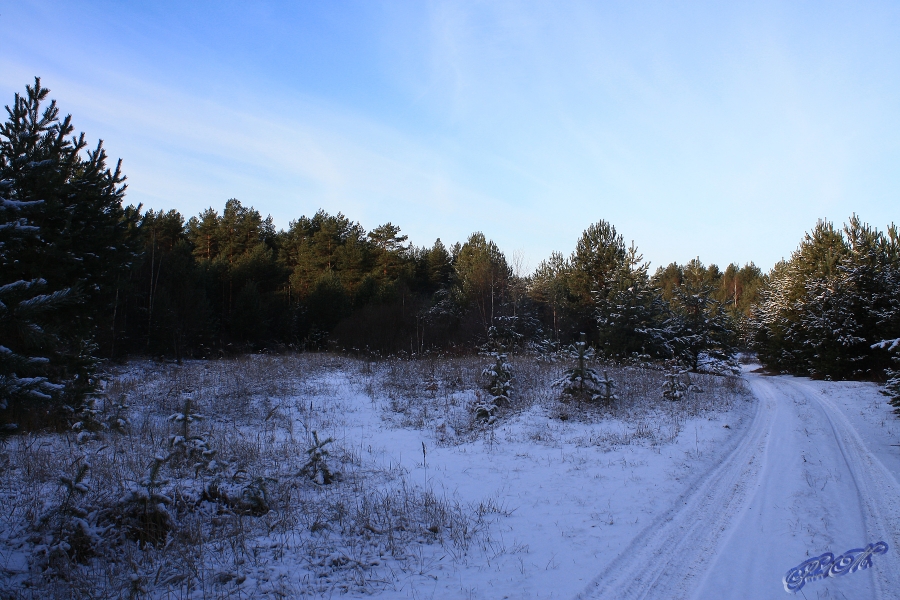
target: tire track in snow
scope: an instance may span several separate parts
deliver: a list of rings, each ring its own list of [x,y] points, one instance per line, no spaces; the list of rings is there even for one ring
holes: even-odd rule
[[[818,407],[830,423],[834,437],[859,493],[860,505],[867,538],[859,541],[859,546],[884,540],[889,544],[890,550],[886,555],[877,556],[875,568],[871,569],[878,598],[894,598],[900,595],[900,485],[895,477],[866,445],[859,434],[841,409],[809,382],[801,380],[787,380],[788,385],[795,388]]]
[[[583,599],[665,600],[684,598],[763,598],[784,597],[780,579],[786,571],[808,557],[828,550],[836,554],[880,540],[888,542],[892,550],[874,560],[874,568],[841,578],[812,583],[818,593],[828,587],[847,598],[896,598],[900,587],[900,484],[869,449],[843,412],[808,380],[750,375],[748,379],[758,399],[756,414],[746,432],[736,434],[730,448],[667,511],[655,520],[577,597]],[[821,490],[805,478],[815,469],[829,473]],[[835,546],[823,548],[809,547],[824,544]]]
[[[743,435],[736,431],[721,459],[695,480],[670,508],[648,525],[577,598],[582,600],[597,599],[648,600],[658,598],[673,600],[686,597],[716,546],[719,537],[728,527],[731,517],[745,501],[748,483],[755,481],[762,466],[770,428],[778,408],[774,398],[758,398],[755,415]]]

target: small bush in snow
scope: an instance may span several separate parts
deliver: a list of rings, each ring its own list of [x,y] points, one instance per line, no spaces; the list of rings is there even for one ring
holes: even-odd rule
[[[500,408],[508,406],[510,401],[512,371],[505,352],[494,352],[495,362],[483,370],[482,375],[489,378],[486,390],[488,395],[475,404],[474,411],[476,419],[487,421],[489,425],[496,421]]]
[[[197,472],[202,469],[214,470],[216,466],[214,459],[216,451],[209,448],[206,440],[201,436],[194,434],[191,430],[191,424],[203,420],[204,416],[193,411],[190,397],[186,398],[181,412],[170,415],[168,420],[181,426],[178,433],[170,436],[169,443],[176,455],[188,460],[196,460],[194,467]]]
[[[597,371],[587,366],[587,362],[594,356],[594,350],[588,346],[584,333],[582,333],[579,341],[569,346],[568,350],[569,356],[577,361],[575,366],[565,371],[563,376],[552,384],[562,388],[563,393],[592,400],[596,399],[601,391],[601,378]]]
[[[158,546],[165,542],[169,533],[174,527],[174,522],[167,508],[174,500],[161,490],[169,481],[161,479],[160,472],[161,468],[173,455],[165,457],[159,456],[154,457],[147,476],[136,485],[132,485],[128,492],[119,503],[116,513],[119,529],[129,539],[141,545]]]
[[[304,466],[300,469],[300,474],[306,476],[319,485],[326,485],[331,483],[339,477],[339,473],[331,468],[328,463],[329,451],[324,447],[333,441],[332,437],[324,440],[320,440],[316,431],[313,431],[313,445],[307,450],[308,460]]]
[[[688,386],[684,381],[680,373],[668,373],[665,377],[662,394],[663,398],[672,401],[682,400],[688,390]]]
[[[611,378],[609,376],[607,372],[604,372],[603,377],[597,381],[598,391],[595,397],[600,400],[606,405],[612,404],[612,401],[618,400],[618,396],[616,395],[615,391],[618,386],[616,382]]]

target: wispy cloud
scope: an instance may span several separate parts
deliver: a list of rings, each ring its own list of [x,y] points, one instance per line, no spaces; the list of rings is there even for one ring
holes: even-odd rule
[[[430,243],[436,237],[449,233],[440,227],[450,224],[450,234],[461,238],[478,225],[467,216],[478,212],[481,225],[491,222],[492,199],[455,183],[439,154],[391,129],[357,115],[330,110],[313,99],[295,96],[290,98],[249,97],[236,104],[265,108],[252,111],[190,94],[190,90],[175,90],[117,73],[96,73],[90,84],[84,84],[64,74],[51,72],[44,77],[44,84],[51,86],[63,109],[76,115],[75,124],[83,129],[86,121],[91,125],[89,134],[105,137],[111,154],[125,156],[130,182],[130,200],[158,207],[177,207],[190,215],[211,204],[221,206],[232,195],[275,215],[280,224],[321,207],[366,221],[369,228],[389,220],[402,223],[403,214],[414,214],[431,226],[418,227],[419,243]],[[27,69],[0,58],[0,86],[21,89],[32,78]]]
[[[120,34],[94,35],[115,25],[74,11],[16,9],[34,22],[67,18],[86,33],[76,46],[55,42],[28,47],[27,28],[0,23],[0,90],[10,96],[38,73],[89,136],[105,138],[111,154],[124,157],[131,201],[192,214],[233,196],[274,216],[279,225],[321,207],[358,219],[369,228],[391,220],[419,244],[429,244],[438,236],[452,243],[479,229],[510,251],[521,248],[532,266],[554,250],[569,251],[583,228],[600,217],[611,221],[656,264],[698,256],[717,263],[754,260],[766,267],[788,252],[818,216],[841,220],[854,211],[880,226],[889,220],[900,176],[894,166],[900,157],[900,85],[892,75],[900,65],[900,47],[889,24],[900,24],[899,11],[882,4],[857,12],[824,5],[811,20],[803,7],[765,4],[692,6],[568,2],[563,4],[502,2],[366,3],[365,9],[290,7],[246,13],[231,7],[209,24],[200,11],[143,13]],[[118,6],[116,19],[133,15],[133,9]]]

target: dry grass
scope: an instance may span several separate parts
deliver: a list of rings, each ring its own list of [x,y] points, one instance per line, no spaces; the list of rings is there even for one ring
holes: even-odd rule
[[[664,444],[677,437],[686,419],[730,410],[736,402],[749,398],[749,391],[740,377],[703,374],[684,374],[680,376],[692,387],[682,400],[674,402],[663,399],[661,392],[667,371],[660,365],[627,366],[595,361],[590,366],[616,381],[618,399],[608,404],[582,401],[560,393],[560,389],[552,385],[569,365],[564,361],[545,363],[529,355],[510,356],[514,377],[510,406],[504,412],[504,419],[509,420],[519,413],[538,408],[560,423],[573,422],[595,424],[610,422],[624,424],[628,429],[601,433],[578,441],[582,444],[609,447],[634,443]],[[370,396],[383,402],[389,410],[391,421],[397,426],[434,430],[436,439],[446,445],[465,443],[485,434],[485,430],[474,417],[472,408],[478,401],[487,382],[481,372],[491,359],[482,355],[439,359],[410,360],[392,359],[366,366],[368,381],[365,387]],[[557,444],[559,439],[552,431],[540,429],[529,436],[531,442]]]
[[[105,431],[77,444],[75,434],[25,435],[8,439],[2,455],[4,469],[0,497],[6,507],[0,518],[0,596],[14,598],[109,598],[153,596],[169,598],[292,597],[354,591],[368,593],[394,584],[401,573],[423,571],[423,547],[438,547],[451,555],[463,555],[491,518],[488,511],[434,495],[408,483],[406,471],[365,464],[353,449],[332,443],[331,460],[344,477],[333,485],[321,486],[299,475],[313,431],[333,431],[342,424],[348,390],[366,365],[352,359],[324,354],[255,356],[232,360],[195,362],[180,366],[141,362],[113,371],[99,403],[103,413],[127,402],[129,424],[124,433]],[[192,411],[206,417],[191,424],[191,433],[216,452],[213,464],[173,451],[169,438],[181,431],[168,417],[182,410],[189,397]],[[156,456],[165,458],[153,489],[171,501],[157,507],[168,516],[156,518],[155,501],[122,501],[130,493],[147,489],[148,474]],[[59,477],[74,478],[82,465],[89,465],[82,483],[85,491],[70,492]],[[95,539],[83,539],[77,530],[83,524]]]
[[[0,457],[0,596],[7,598],[200,598],[321,596],[344,592],[367,593],[392,587],[409,574],[427,574],[440,556],[463,560],[473,544],[490,553],[490,522],[506,512],[488,500],[471,506],[411,484],[406,471],[395,464],[385,467],[365,456],[356,440],[341,439],[328,445],[333,466],[343,477],[329,485],[318,485],[301,474],[314,433],[340,432],[366,395],[390,426],[430,429],[441,444],[458,444],[495,433],[474,419],[472,410],[487,382],[481,372],[491,359],[481,356],[369,362],[332,354],[304,354],[190,362],[180,366],[139,361],[113,370],[98,402],[101,414],[127,416],[125,432],[101,431],[78,442],[76,434],[21,435],[7,439]],[[566,423],[620,423],[622,428],[598,431],[576,441],[581,445],[661,444],[673,438],[686,418],[728,408],[745,394],[741,379],[693,375],[700,389],[676,404],[660,398],[664,372],[651,368],[594,365],[619,382],[618,400],[607,406],[564,399],[549,383],[558,378],[565,365],[541,363],[531,356],[513,356],[514,392],[500,419],[506,423],[531,410],[545,411],[560,428],[519,429],[530,443],[554,444]],[[191,411],[205,417],[190,424],[189,436],[203,441],[193,454],[170,443],[183,430],[168,417],[183,411],[189,399]],[[202,456],[203,447],[216,451],[214,456]]]

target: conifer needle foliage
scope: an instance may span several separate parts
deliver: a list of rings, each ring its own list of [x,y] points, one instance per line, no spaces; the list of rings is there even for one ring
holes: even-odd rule
[[[583,332],[578,341],[569,346],[568,350],[569,356],[577,362],[574,366],[566,370],[561,378],[555,381],[553,385],[561,388],[563,393],[580,399],[591,400],[597,399],[601,392],[601,388],[606,392],[611,393],[611,389],[606,384],[596,370],[587,365],[594,356],[594,350],[587,344],[586,336]]]
[[[54,99],[48,102],[49,91],[37,77],[22,95],[16,93],[12,105],[6,106],[7,120],[0,127],[0,355],[0,394],[5,410],[0,419],[42,420],[40,416],[64,402],[76,407],[96,386],[97,322],[114,311],[116,289],[134,257],[129,230],[133,222],[121,205],[125,188],[120,162],[112,169],[107,166],[107,156],[102,141],[90,150],[83,134],[75,135],[71,116],[62,117]]]

